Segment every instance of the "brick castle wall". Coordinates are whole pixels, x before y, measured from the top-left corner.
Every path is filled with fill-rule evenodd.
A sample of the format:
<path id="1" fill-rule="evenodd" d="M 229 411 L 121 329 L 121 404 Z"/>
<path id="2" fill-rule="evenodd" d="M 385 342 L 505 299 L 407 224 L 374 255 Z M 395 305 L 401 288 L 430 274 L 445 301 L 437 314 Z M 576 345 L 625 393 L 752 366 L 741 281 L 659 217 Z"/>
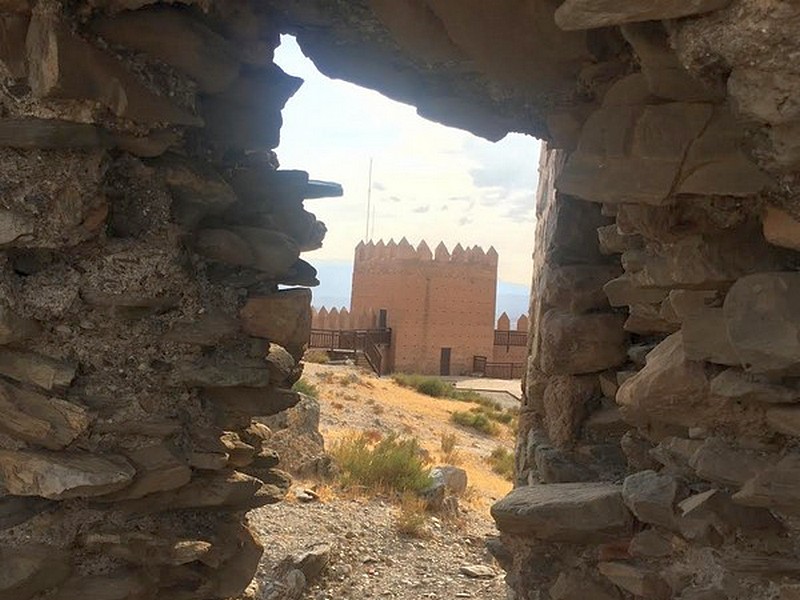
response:
<path id="1" fill-rule="evenodd" d="M 387 310 L 387 325 L 393 329 L 392 347 L 394 370 L 430 374 L 440 374 L 441 348 L 451 348 L 450 374 L 457 375 L 471 372 L 473 355 L 492 356 L 495 319 L 495 296 L 497 280 L 497 252 L 491 247 L 487 253 L 476 246 L 465 250 L 459 243 L 450 254 L 444 244 L 439 244 L 434 254 L 424 241 L 415 248 L 404 239 L 399 242 L 358 244 L 355 253 L 350 314 L 377 313 L 382 309 Z"/>

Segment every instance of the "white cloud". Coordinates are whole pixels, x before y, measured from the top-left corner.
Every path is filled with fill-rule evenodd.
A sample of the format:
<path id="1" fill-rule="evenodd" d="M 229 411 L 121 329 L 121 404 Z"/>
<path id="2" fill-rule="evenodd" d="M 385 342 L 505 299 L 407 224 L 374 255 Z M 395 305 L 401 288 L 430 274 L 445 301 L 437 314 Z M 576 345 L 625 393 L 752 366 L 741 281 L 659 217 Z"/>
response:
<path id="1" fill-rule="evenodd" d="M 413 245 L 424 239 L 434 248 L 441 239 L 450 249 L 457 244 L 494 246 L 500 255 L 499 278 L 512 283 L 529 284 L 534 230 L 534 195 L 538 171 L 539 142 L 515 133 L 494 144 L 465 132 L 423 120 L 412 107 L 384 98 L 379 93 L 321 75 L 303 55 L 292 38 L 284 37 L 275 59 L 289 74 L 302 77 L 306 82 L 283 110 L 282 142 L 277 151 L 282 167 L 307 170 L 313 178 L 340 182 L 346 191 L 344 197 L 306 201 L 306 207 L 329 227 L 323 248 L 307 255 L 308 260 L 352 260 L 354 246 L 366 235 L 366 205 L 370 158 L 373 165 L 372 201 L 376 218 L 370 228 L 378 239 L 407 237 Z"/>

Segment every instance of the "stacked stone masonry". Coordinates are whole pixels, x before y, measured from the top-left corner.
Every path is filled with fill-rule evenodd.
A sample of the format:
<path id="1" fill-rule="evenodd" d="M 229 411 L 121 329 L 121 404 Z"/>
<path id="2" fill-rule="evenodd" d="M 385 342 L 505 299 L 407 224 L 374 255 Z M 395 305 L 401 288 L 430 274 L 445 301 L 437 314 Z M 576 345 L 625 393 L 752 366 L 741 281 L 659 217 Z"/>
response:
<path id="1" fill-rule="evenodd" d="M 320 245 L 325 228 L 302 208 L 302 199 L 336 191 L 299 173 L 275 171 L 281 106 L 300 84 L 271 63 L 279 31 L 292 33 L 323 72 L 377 89 L 416 107 L 421 114 L 495 140 L 513 130 L 547 140 L 540 171 L 527 374 L 517 448 L 517 488 L 492 509 L 506 550 L 497 552 L 516 600 L 626 599 L 794 600 L 800 597 L 800 448 L 800 283 L 800 8 L 789 0 L 351 0 L 177 0 L 0 0 L 0 150 L 2 158 L 0 313 L 0 599 L 233 599 L 249 584 L 262 549 L 246 526 L 247 509 L 281 499 L 289 482 L 270 450 L 270 432 L 252 417 L 278 413 L 298 400 L 290 388 L 310 325 L 309 291 L 276 287 L 314 285 L 315 272 L 299 255 Z"/>
<path id="2" fill-rule="evenodd" d="M 269 442 L 274 433 L 261 421 L 295 405 L 300 397 L 293 391 L 310 326 L 310 289 L 317 273 L 299 254 L 320 247 L 326 228 L 302 207 L 304 198 L 341 193 L 333 186 L 309 181 L 306 172 L 278 170 L 273 148 L 278 144 L 282 106 L 301 84 L 271 62 L 279 34 L 273 18 L 255 2 L 221 2 L 204 10 L 146 2 L 45 2 L 0 2 L 2 90 L 0 244 L 0 599 L 208 599 L 238 597 L 249 585 L 262 553 L 262 542 L 247 528 L 247 510 L 282 500 L 291 482 Z"/>

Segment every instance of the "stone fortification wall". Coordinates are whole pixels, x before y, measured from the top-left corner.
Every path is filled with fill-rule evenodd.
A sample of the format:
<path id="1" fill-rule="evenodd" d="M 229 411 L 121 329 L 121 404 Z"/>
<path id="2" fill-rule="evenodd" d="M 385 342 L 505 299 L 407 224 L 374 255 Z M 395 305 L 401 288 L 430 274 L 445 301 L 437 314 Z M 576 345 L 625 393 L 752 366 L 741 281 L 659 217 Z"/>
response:
<path id="1" fill-rule="evenodd" d="M 492 509 L 507 548 L 503 556 L 517 598 L 597 598 L 785 600 L 799 597 L 797 505 L 800 481 L 797 329 L 800 222 L 796 220 L 796 161 L 790 166 L 783 145 L 774 146 L 757 128 L 781 129 L 786 117 L 769 86 L 756 93 L 755 80 L 766 82 L 776 65 L 760 62 L 769 52 L 767 42 L 742 65 L 739 45 L 748 45 L 754 6 L 743 1 L 722 12 L 693 20 L 624 24 L 620 30 L 637 57 L 637 69 L 606 88 L 601 106 L 589 114 L 574 145 L 546 151 L 542 157 L 531 311 L 530 354 L 517 448 L 517 488 Z M 697 44 L 709 53 L 701 61 L 728 60 L 724 75 L 700 68 Z M 785 25 L 772 17 L 758 22 L 777 40 Z M 582 15 L 577 2 L 568 2 L 556 14 Z M 692 58 L 686 71 L 678 59 Z M 691 36 L 704 33 L 705 43 Z"/>
<path id="2" fill-rule="evenodd" d="M 330 309 L 324 306 L 319 309 L 312 307 L 312 329 L 338 330 L 361 329 L 373 329 L 378 327 L 378 315 L 373 311 L 368 310 L 358 314 L 353 314 L 345 307 L 334 307 Z"/>
<path id="3" fill-rule="evenodd" d="M 263 549 L 244 518 L 250 508 L 281 501 L 291 482 L 270 447 L 271 430 L 252 418 L 277 414 L 299 401 L 291 386 L 297 378 L 310 324 L 310 291 L 301 287 L 277 292 L 277 285 L 314 285 L 315 270 L 298 255 L 320 245 L 325 228 L 303 209 L 303 198 L 329 193 L 300 172 L 278 171 L 272 148 L 278 144 L 281 107 L 301 83 L 271 63 L 278 32 L 271 17 L 256 3 L 230 1 L 202 10 L 140 2 L 0 2 L 0 55 L 2 119 L 0 123 L 0 438 L 0 597 L 14 600 L 47 599 L 208 599 L 237 597 L 250 583 Z"/>
<path id="4" fill-rule="evenodd" d="M 513 330 L 511 327 L 511 321 L 505 311 L 498 319 L 496 326 L 496 331 L 504 332 L 509 331 L 518 332 L 525 335 L 515 338 L 511 338 L 500 336 L 500 341 L 506 343 L 498 343 L 496 338 L 490 360 L 492 362 L 523 364 L 527 362 L 527 344 L 525 343 L 529 327 L 529 321 L 526 315 L 521 315 L 514 324 Z M 510 342 L 521 340 L 521 345 Z"/>
<path id="5" fill-rule="evenodd" d="M 404 239 L 399 242 L 361 244 L 356 248 L 351 301 L 351 314 L 387 310 L 387 325 L 393 329 L 391 364 L 396 371 L 436 374 L 440 372 L 441 348 L 452 348 L 450 374 L 470 373 L 474 355 L 490 356 L 492 351 L 497 273 L 497 254 L 492 247 L 487 253 L 477 247 L 463 249 L 459 244 L 450 253 L 442 243 L 433 254 L 424 241 L 415 249 Z"/>

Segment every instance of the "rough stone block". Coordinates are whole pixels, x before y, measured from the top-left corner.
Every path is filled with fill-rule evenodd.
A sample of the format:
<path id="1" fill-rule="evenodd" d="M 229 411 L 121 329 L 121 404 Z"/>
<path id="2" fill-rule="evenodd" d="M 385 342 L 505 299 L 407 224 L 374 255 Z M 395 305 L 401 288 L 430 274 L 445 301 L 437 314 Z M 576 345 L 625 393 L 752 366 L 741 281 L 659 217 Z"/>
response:
<path id="1" fill-rule="evenodd" d="M 555 600 L 619 600 L 620 596 L 617 591 L 590 578 L 585 573 L 577 572 L 561 572 L 549 591 L 551 598 Z"/>
<path id="2" fill-rule="evenodd" d="M 622 491 L 623 500 L 634 515 L 642 522 L 661 526 L 669 529 L 674 526 L 674 505 L 678 499 L 679 485 L 675 477 L 668 475 L 659 474 L 654 471 L 644 471 L 628 476 L 624 481 Z"/>
<path id="3" fill-rule="evenodd" d="M 773 457 L 733 446 L 718 438 L 711 437 L 706 440 L 690 459 L 690 464 L 699 477 L 728 486 L 740 486 L 771 465 L 773 461 Z"/>
<path id="4" fill-rule="evenodd" d="M 624 324 L 625 331 L 641 335 L 666 334 L 674 333 L 680 328 L 679 324 L 663 319 L 661 315 L 661 304 L 633 304 L 629 306 L 629 315 Z"/>
<path id="5" fill-rule="evenodd" d="M 260 388 L 268 386 L 270 382 L 270 374 L 264 359 L 255 359 L 222 360 L 218 358 L 210 357 L 191 361 L 182 361 L 176 365 L 172 375 L 172 382 L 176 385 L 185 385 L 191 387 L 214 388 L 238 387 L 242 386 Z"/>
<path id="6" fill-rule="evenodd" d="M 655 558 L 662 558 L 670 556 L 674 552 L 675 547 L 670 538 L 664 534 L 655 529 L 645 529 L 633 537 L 629 546 L 629 551 L 632 557 Z"/>
<path id="7" fill-rule="evenodd" d="M 616 399 L 624 418 L 629 422 L 640 423 L 654 421 L 689 426 L 696 424 L 699 416 L 706 408 L 709 384 L 703 364 L 688 360 L 684 352 L 682 334 L 678 332 L 669 336 L 648 354 L 646 366 L 620 386 Z"/>
<path id="8" fill-rule="evenodd" d="M 783 457 L 777 464 L 762 464 L 760 470 L 750 479 L 745 482 L 741 490 L 732 496 L 735 502 L 748 506 L 767 508 L 795 515 L 800 514 L 800 454 L 793 452 Z"/>
<path id="9" fill-rule="evenodd" d="M 726 539 L 732 539 L 736 535 L 754 538 L 766 539 L 770 535 L 780 535 L 784 533 L 784 525 L 766 509 L 737 505 L 732 501 L 731 496 L 722 490 L 712 489 L 686 498 L 679 505 L 681 516 L 678 521 L 681 534 L 689 540 L 704 542 L 714 541 L 714 533 Z"/>
<path id="10" fill-rule="evenodd" d="M 233 387 L 208 387 L 203 389 L 203 395 L 213 402 L 224 413 L 245 416 L 249 422 L 249 416 L 269 416 L 285 410 L 294 406 L 299 402 L 300 398 L 299 394 L 291 390 L 282 389 L 271 387 L 267 388 L 261 387 L 231 386 Z"/>
<path id="11" fill-rule="evenodd" d="M 37 496 L 57 500 L 72 498 L 98 496 L 119 490 L 130 484 L 136 471 L 123 457 L 109 455 L 97 456 L 86 453 L 76 453 L 33 451 L 14 451 L 0 450 L 0 481 L 10 493 L 23 496 Z"/>
<path id="12" fill-rule="evenodd" d="M 769 243 L 794 250 L 800 251 L 800 221 L 786 211 L 772 205 L 768 205 L 765 209 L 762 221 L 763 232 L 765 238 Z"/>
<path id="13" fill-rule="evenodd" d="M 536 471 L 539 479 L 542 483 L 568 483 L 594 481 L 598 480 L 598 475 L 590 468 L 576 460 L 573 454 L 545 445 L 540 444 L 535 447 L 534 455 Z"/>
<path id="14" fill-rule="evenodd" d="M 733 69 L 728 79 L 728 90 L 738 111 L 742 114 L 757 120 L 776 125 L 800 119 L 800 103 L 792 92 L 800 85 L 800 77 L 796 72 L 788 70 L 764 70 L 756 68 L 750 68 L 746 64 Z"/>
<path id="15" fill-rule="evenodd" d="M 728 337 L 726 322 L 722 308 L 702 308 L 685 315 L 682 320 L 682 330 L 684 350 L 688 360 L 705 361 L 723 365 L 738 366 L 740 361 Z"/>
<path id="16" fill-rule="evenodd" d="M 53 397 L 49 397 L 5 383 L 0 383 L 0 429 L 15 438 L 53 450 L 58 450 L 66 447 L 87 429 L 93 419 L 85 408 L 70 402 Z"/>
<path id="17" fill-rule="evenodd" d="M 607 282 L 603 287 L 603 289 L 609 300 L 611 306 L 617 307 L 641 304 L 649 304 L 661 302 L 668 295 L 668 290 L 657 288 L 645 288 L 636 286 L 627 274 Z"/>
<path id="18" fill-rule="evenodd" d="M 654 96 L 665 99 L 684 101 L 720 101 L 724 96 L 724 90 L 710 87 L 704 82 L 696 78 L 685 69 L 670 44 L 666 28 L 659 22 L 652 21 L 622 25 L 621 29 L 626 40 L 635 50 L 641 69 L 641 73 L 636 74 L 646 82 L 645 90 Z M 649 98 L 643 95 L 640 104 L 646 104 Z"/>
<path id="19" fill-rule="evenodd" d="M 600 394 L 598 378 L 594 376 L 558 376 L 550 378 L 544 394 L 544 421 L 550 440 L 558 447 L 562 448 L 569 447 L 577 440 L 581 425 L 587 413 L 588 404 L 594 399 L 598 398 Z"/>
<path id="20" fill-rule="evenodd" d="M 519 536 L 529 536 L 544 540 L 583 543 L 612 540 L 629 532 L 632 524 L 632 519 L 622 500 L 621 487 L 603 483 L 564 483 L 527 486 L 515 489 L 506 497 L 492 506 L 491 512 L 501 532 Z"/>
<path id="21" fill-rule="evenodd" d="M 239 73 L 240 64 L 236 57 L 234 48 L 223 37 L 209 29 L 188 12 L 169 7 L 157 7 L 136 11 L 130 11 L 96 19 L 91 24 L 91 29 L 109 42 L 145 53 L 185 73 L 197 82 L 200 91 L 207 93 L 219 93 L 235 80 Z"/>
<path id="22" fill-rule="evenodd" d="M 0 348 L 0 374 L 21 382 L 32 384 L 49 391 L 56 389 L 63 389 L 69 386 L 75 377 L 76 371 L 75 365 L 35 353 L 11 350 L 6 348 Z"/>
<path id="23" fill-rule="evenodd" d="M 800 390 L 795 386 L 786 386 L 774 384 L 755 375 L 745 373 L 737 369 L 727 369 L 711 380 L 710 390 L 712 394 L 724 397 L 736 401 L 753 402 L 773 404 L 793 403 L 800 400 Z"/>
<path id="24" fill-rule="evenodd" d="M 613 583 L 630 594 L 651 600 L 669 600 L 672 596 L 672 590 L 665 580 L 656 572 L 644 567 L 626 563 L 616 562 L 603 562 L 598 564 L 599 571 Z"/>
<path id="25" fill-rule="evenodd" d="M 615 223 L 614 224 L 598 228 L 598 239 L 601 252 L 606 255 L 620 254 L 628 250 L 640 248 L 642 243 L 641 237 L 636 235 L 628 235 L 620 233 Z"/>
<path id="26" fill-rule="evenodd" d="M 262 337 L 279 344 L 288 350 L 296 360 L 300 360 L 304 349 L 309 340 L 311 325 L 311 290 L 299 289 L 284 290 L 268 296 L 251 297 L 241 310 L 242 328 L 246 333 L 255 337 Z"/>
<path id="27" fill-rule="evenodd" d="M 743 277 L 734 284 L 726 296 L 723 308 L 729 339 L 745 370 L 754 373 L 777 373 L 800 374 L 800 313 L 795 309 L 800 303 L 800 272 L 754 274 Z"/>
<path id="28" fill-rule="evenodd" d="M 543 317 L 540 326 L 540 340 L 539 357 L 541 370 L 549 374 L 577 374 L 597 372 L 623 364 L 627 360 L 626 347 L 627 335 L 623 329 L 624 317 L 616 314 L 596 313 L 577 315 L 550 309 Z"/>
<path id="29" fill-rule="evenodd" d="M 617 277 L 622 273 L 619 265 L 578 265 L 560 266 L 546 265 L 543 270 L 539 286 L 542 291 L 542 302 L 544 306 L 565 309 L 576 314 L 608 307 L 608 299 L 603 290 L 603 285 L 608 281 Z"/>
<path id="30" fill-rule="evenodd" d="M 790 436 L 800 437 L 800 407 L 775 407 L 767 409 L 766 414 L 767 424 L 774 430 Z"/>
<path id="31" fill-rule="evenodd" d="M 178 106 L 169 99 L 155 93 L 145 86 L 118 61 L 104 53 L 73 33 L 67 25 L 54 16 L 37 13 L 32 18 L 26 41 L 29 66 L 29 83 L 34 93 L 40 97 L 95 101 L 105 106 L 115 115 L 145 124 L 201 125 L 202 121 L 188 110 Z"/>
<path id="32" fill-rule="evenodd" d="M 55 547 L 29 544 L 10 547 L 0 547 L 0 562 L 3 566 L 3 571 L 0 577 L 0 598 L 7 600 L 27 600 L 40 593 L 59 585 L 70 575 L 71 567 L 67 554 L 62 550 Z"/>
<path id="33" fill-rule="evenodd" d="M 252 227 L 231 227 L 227 228 L 212 228 L 199 230 L 194 237 L 194 244 L 197 252 L 210 259 L 230 265 L 254 268 L 270 277 L 279 278 L 285 275 L 296 262 L 300 253 L 297 243 L 286 234 L 277 231 Z"/>
<path id="34" fill-rule="evenodd" d="M 282 124 L 281 111 L 285 103 L 299 88 L 302 83 L 301 79 L 287 75 L 276 64 L 248 75 L 242 75 L 221 93 L 205 98 L 203 104 L 203 115 L 207 123 L 206 128 L 207 135 L 221 148 L 230 148 L 248 151 L 267 150 L 277 147 L 280 140 L 280 128 Z"/>
<path id="35" fill-rule="evenodd" d="M 555 16 L 556 22 L 562 29 L 569 30 L 589 29 L 619 25 L 624 23 L 672 19 L 709 12 L 723 8 L 729 4 L 730 0 L 671 0 L 667 1 L 659 0 L 634 1 L 628 0 L 567 0 L 556 11 Z"/>
<path id="36" fill-rule="evenodd" d="M 173 450 L 164 444 L 153 444 L 125 453 L 127 457 L 136 470 L 136 474 L 131 484 L 121 491 L 99 498 L 100 502 L 115 502 L 123 500 L 137 499 L 158 492 L 179 488 L 189 483 L 192 476 L 192 471 L 186 463 L 175 454 Z"/>

